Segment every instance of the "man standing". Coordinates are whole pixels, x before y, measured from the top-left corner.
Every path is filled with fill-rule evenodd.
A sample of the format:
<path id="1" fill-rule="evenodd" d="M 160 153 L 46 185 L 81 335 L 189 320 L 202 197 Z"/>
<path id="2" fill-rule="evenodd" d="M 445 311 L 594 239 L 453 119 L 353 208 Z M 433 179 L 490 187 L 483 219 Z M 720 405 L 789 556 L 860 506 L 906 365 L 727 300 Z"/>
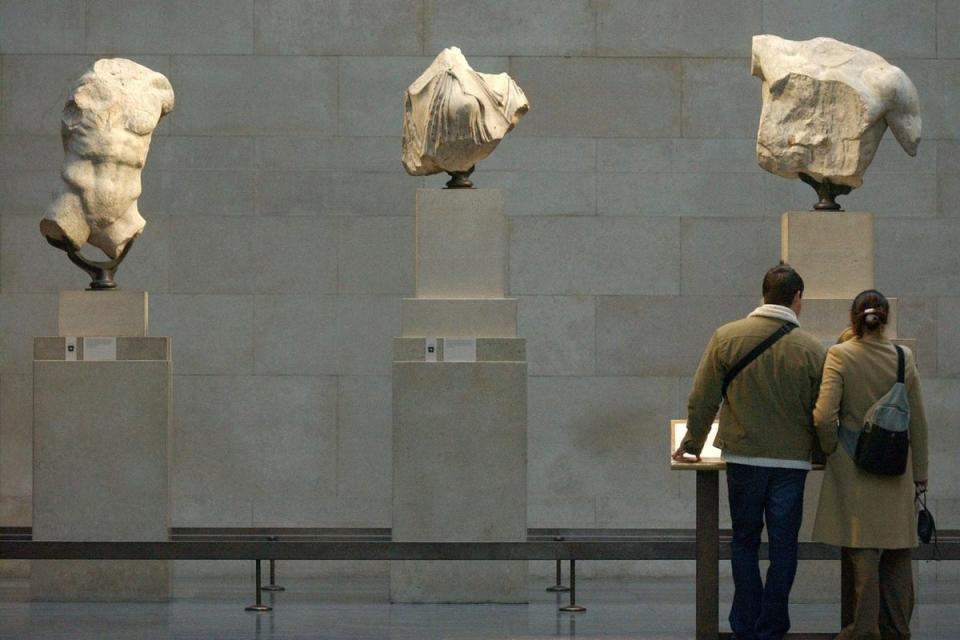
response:
<path id="1" fill-rule="evenodd" d="M 764 303 L 743 319 L 726 324 L 715 331 L 700 362 L 689 399 L 687 435 L 672 457 L 678 461 L 697 460 L 719 408 L 719 430 L 715 442 L 727 464 L 727 480 L 733 532 L 731 561 L 735 592 L 729 619 L 736 640 L 769 640 L 783 638 L 790 628 L 788 602 L 797 567 L 798 535 L 802 518 L 805 479 L 810 467 L 816 437 L 811 413 L 816 402 L 826 350 L 816 338 L 798 329 L 804 284 L 800 275 L 789 266 L 782 263 L 765 273 L 762 289 Z M 765 520 L 768 532 L 770 564 L 764 585 L 760 574 L 758 553 Z"/>

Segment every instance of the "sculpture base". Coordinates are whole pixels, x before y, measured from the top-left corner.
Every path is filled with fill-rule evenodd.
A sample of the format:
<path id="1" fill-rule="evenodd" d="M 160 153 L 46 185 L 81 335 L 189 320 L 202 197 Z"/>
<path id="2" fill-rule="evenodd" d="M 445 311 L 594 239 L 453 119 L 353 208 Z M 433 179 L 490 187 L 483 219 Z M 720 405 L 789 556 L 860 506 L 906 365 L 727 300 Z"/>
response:
<path id="1" fill-rule="evenodd" d="M 473 188 L 473 183 L 469 180 L 469 176 L 473 173 L 475 167 L 472 167 L 465 171 L 450 171 L 446 172 L 452 177 L 445 185 L 447 189 L 454 189 Z"/>
<path id="2" fill-rule="evenodd" d="M 148 332 L 148 294 L 144 291 L 119 290 L 103 291 L 72 291 L 61 291 L 59 295 L 58 334 L 62 336 L 130 336 L 139 337 L 146 336 Z"/>
<path id="3" fill-rule="evenodd" d="M 91 278 L 91 283 L 87 290 L 111 290 L 117 288 L 114 277 L 119 266 L 132 248 L 136 237 L 130 239 L 116 258 L 105 261 L 97 261 L 91 260 L 82 255 L 79 250 L 73 248 L 68 242 L 51 239 L 49 236 L 45 236 L 49 244 L 66 252 L 70 261 L 88 274 Z"/>
<path id="4" fill-rule="evenodd" d="M 504 298 L 506 289 L 506 270 L 508 251 L 508 222 L 503 213 L 503 193 L 499 190 L 461 189 L 457 190 L 419 189 L 417 193 L 416 222 L 416 298 Z"/>
<path id="5" fill-rule="evenodd" d="M 840 205 L 836 202 L 835 198 L 840 195 L 844 195 L 849 194 L 852 190 L 851 186 L 833 183 L 828 180 L 820 181 L 805 173 L 800 173 L 799 176 L 802 181 L 814 188 L 820 200 L 814 205 L 813 210 L 818 211 L 843 211 Z"/>

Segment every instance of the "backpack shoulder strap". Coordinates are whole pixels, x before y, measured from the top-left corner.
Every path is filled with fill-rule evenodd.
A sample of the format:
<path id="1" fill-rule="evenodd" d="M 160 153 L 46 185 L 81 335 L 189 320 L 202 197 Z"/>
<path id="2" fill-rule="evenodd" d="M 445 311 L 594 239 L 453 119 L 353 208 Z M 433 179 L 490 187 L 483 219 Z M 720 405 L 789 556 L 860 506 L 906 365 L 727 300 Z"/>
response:
<path id="1" fill-rule="evenodd" d="M 905 380 L 905 355 L 903 349 L 898 345 L 894 345 L 897 353 L 898 359 L 897 382 L 902 384 Z"/>
<path id="2" fill-rule="evenodd" d="M 782 338 L 798 326 L 791 322 L 785 322 L 780 328 L 755 347 L 748 353 L 729 370 L 725 376 L 722 385 L 722 398 L 727 399 L 727 390 L 730 384 L 737 375 L 751 363 Z"/>

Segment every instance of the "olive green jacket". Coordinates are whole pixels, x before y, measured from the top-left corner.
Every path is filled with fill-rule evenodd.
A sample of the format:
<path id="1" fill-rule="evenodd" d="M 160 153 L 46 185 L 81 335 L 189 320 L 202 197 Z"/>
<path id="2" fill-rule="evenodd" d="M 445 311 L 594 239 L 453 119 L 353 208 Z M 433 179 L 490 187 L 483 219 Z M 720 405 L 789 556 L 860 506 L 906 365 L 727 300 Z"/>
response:
<path id="1" fill-rule="evenodd" d="M 737 455 L 792 460 L 810 460 L 814 449 L 815 435 L 812 413 L 816 402 L 826 350 L 816 338 L 798 328 L 782 338 L 742 371 L 731 383 L 727 391 L 727 401 L 720 403 L 723 377 L 742 357 L 782 326 L 784 321 L 768 317 L 752 316 L 722 326 L 715 331 L 700 362 L 688 403 L 687 435 L 682 444 L 685 452 L 700 454 L 719 407 L 719 431 L 715 441 L 716 447 Z"/>

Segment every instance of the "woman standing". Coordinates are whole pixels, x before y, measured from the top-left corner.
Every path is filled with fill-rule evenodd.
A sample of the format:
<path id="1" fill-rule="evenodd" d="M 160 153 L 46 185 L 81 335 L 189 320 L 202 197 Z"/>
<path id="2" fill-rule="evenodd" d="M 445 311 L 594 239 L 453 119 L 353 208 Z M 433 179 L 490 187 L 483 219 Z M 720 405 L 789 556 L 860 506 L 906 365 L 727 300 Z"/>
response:
<path id="1" fill-rule="evenodd" d="M 828 456 L 813 535 L 815 541 L 842 547 L 842 559 L 852 570 L 853 593 L 845 593 L 844 598 L 852 598 L 854 606 L 853 621 L 837 636 L 838 640 L 910 638 L 909 624 L 914 604 L 911 550 L 918 545 L 914 504 L 915 491 L 925 491 L 927 484 L 927 430 L 918 372 L 913 354 L 905 347 L 905 379 L 911 411 L 909 456 L 905 473 L 899 476 L 876 475 L 859 469 L 844 446 L 838 442 L 838 424 L 857 433 L 861 430 L 865 415 L 872 405 L 889 391 L 897 380 L 898 357 L 894 345 L 883 333 L 889 316 L 889 302 L 879 291 L 867 290 L 856 296 L 851 309 L 851 327 L 828 352 L 814 418 L 821 446 Z"/>

